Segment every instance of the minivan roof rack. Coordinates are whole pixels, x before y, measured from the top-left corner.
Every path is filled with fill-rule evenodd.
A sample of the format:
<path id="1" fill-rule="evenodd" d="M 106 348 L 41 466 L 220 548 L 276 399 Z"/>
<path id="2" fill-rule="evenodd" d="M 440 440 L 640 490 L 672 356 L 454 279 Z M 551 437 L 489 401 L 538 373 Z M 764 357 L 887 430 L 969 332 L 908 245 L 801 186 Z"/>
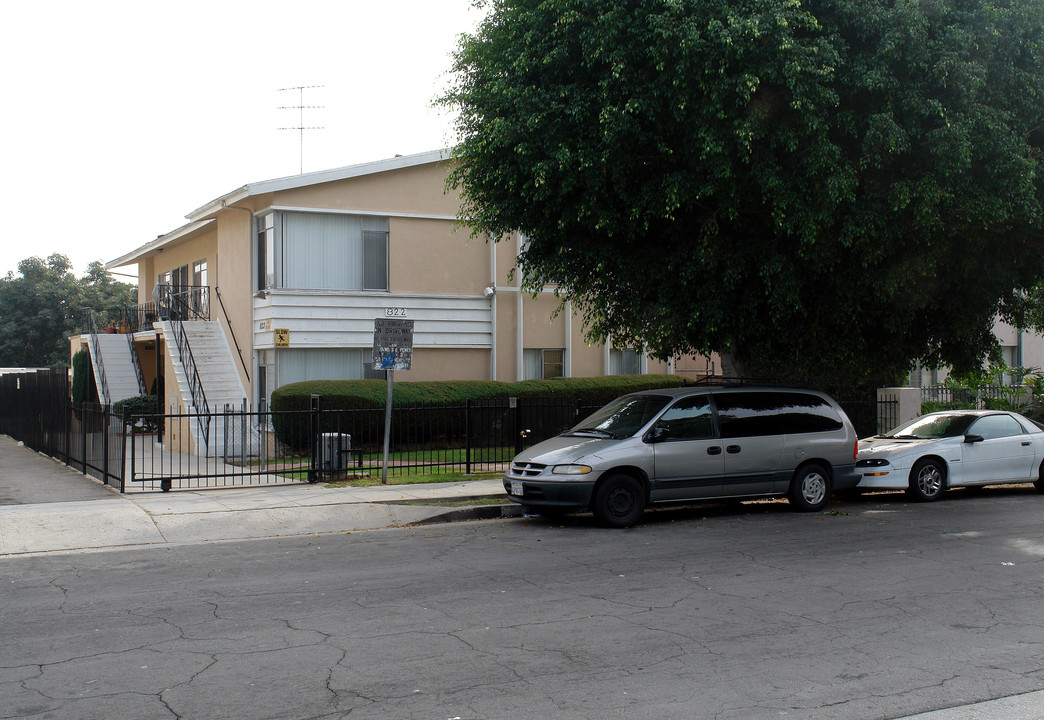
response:
<path id="1" fill-rule="evenodd" d="M 777 378 L 764 378 L 736 377 L 717 375 L 707 375 L 685 384 L 704 385 L 716 385 L 725 387 L 760 386 L 774 386 L 785 387 L 790 385 Z"/>

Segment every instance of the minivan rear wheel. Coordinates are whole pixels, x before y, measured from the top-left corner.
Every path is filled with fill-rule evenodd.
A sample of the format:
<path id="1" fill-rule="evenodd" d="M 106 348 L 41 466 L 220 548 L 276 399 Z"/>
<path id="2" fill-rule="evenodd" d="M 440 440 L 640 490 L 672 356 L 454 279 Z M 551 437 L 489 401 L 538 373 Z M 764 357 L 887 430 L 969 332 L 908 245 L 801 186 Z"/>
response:
<path id="1" fill-rule="evenodd" d="M 807 512 L 814 512 L 823 508 L 829 499 L 831 488 L 829 473 L 825 468 L 817 464 L 808 464 L 798 469 L 793 476 L 788 493 L 788 499 L 791 505 L 797 510 Z"/>
<path id="2" fill-rule="evenodd" d="M 596 519 L 603 525 L 610 527 L 626 527 L 636 523 L 644 511 L 645 495 L 641 484 L 634 478 L 628 475 L 618 474 L 605 479 L 597 488 L 592 501 L 592 511 Z"/>

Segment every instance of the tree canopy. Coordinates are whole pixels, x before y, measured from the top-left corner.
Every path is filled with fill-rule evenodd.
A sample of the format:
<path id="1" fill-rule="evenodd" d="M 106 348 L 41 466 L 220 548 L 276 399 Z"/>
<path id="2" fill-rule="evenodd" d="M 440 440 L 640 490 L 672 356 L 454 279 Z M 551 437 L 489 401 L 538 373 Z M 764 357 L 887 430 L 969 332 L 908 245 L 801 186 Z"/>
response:
<path id="1" fill-rule="evenodd" d="M 1044 276 L 1044 0 L 489 0 L 487 17 L 474 34 L 462 36 L 454 61 L 454 83 L 440 101 L 456 110 L 459 138 L 450 185 L 462 190 L 465 222 L 494 240 L 519 230 L 527 239 L 518 267 L 530 290 L 552 283 L 586 318 L 589 335 L 620 347 L 645 345 L 659 357 L 718 351 L 730 372 L 858 382 L 894 378 L 916 360 L 965 368 L 980 364 L 996 345 L 991 329 L 998 314 L 1028 323 L 1024 292 Z"/>
<path id="2" fill-rule="evenodd" d="M 72 266 L 66 255 L 52 254 L 45 260 L 33 256 L 18 263 L 18 275 L 10 272 L 0 280 L 0 367 L 43 367 L 69 365 L 70 357 L 69 336 L 81 331 L 81 312 L 86 306 L 94 309 L 99 325 L 118 317 L 121 310 L 135 306 L 137 299 L 135 285 L 115 281 L 97 260 L 89 264 L 86 275 L 78 280 L 72 272 Z"/>

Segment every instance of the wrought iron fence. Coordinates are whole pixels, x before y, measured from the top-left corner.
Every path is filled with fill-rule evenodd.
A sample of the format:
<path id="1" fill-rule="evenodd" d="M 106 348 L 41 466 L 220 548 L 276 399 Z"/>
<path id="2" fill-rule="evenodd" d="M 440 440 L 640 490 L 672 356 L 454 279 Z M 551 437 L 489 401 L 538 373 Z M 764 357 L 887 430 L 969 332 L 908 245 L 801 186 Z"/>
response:
<path id="1" fill-rule="evenodd" d="M 324 409 L 319 402 L 310 410 L 252 412 L 227 408 L 219 412 L 183 411 L 145 416 L 131 415 L 126 419 L 131 429 L 164 426 L 164 443 L 155 443 L 152 435 L 138 435 L 130 445 L 128 464 L 128 489 L 162 490 L 327 481 L 353 475 L 383 475 L 385 470 L 383 447 L 385 409 L 377 407 Z M 496 398 L 445 405 L 393 407 L 387 475 L 394 476 L 500 472 L 520 450 L 572 426 L 579 416 L 595 409 L 566 398 Z M 202 425 L 212 428 L 206 437 L 194 430 Z"/>
<path id="2" fill-rule="evenodd" d="M 319 397 L 308 410 L 254 412 L 226 407 L 220 412 L 181 411 L 149 415 L 118 416 L 105 406 L 75 405 L 68 400 L 67 373 L 60 376 L 30 374 L 22 388 L 8 392 L 14 380 L 6 375 L 0 383 L 0 430 L 122 491 L 188 489 L 330 481 L 356 475 L 380 476 L 384 468 L 384 409 L 379 407 L 324 408 Z M 518 451 L 563 431 L 597 408 L 567 397 L 501 398 L 451 404 L 393 407 L 387 475 L 410 475 L 431 476 L 501 472 Z M 862 437 L 878 433 L 889 405 L 860 399 L 841 402 Z M 211 427 L 206 437 L 196 428 Z M 27 395 L 28 385 L 38 390 Z"/>
<path id="3" fill-rule="evenodd" d="M 227 406 L 219 412 L 178 411 L 152 415 L 128 415 L 127 422 L 132 439 L 129 445 L 127 471 L 127 490 L 149 490 L 198 489 L 240 486 L 276 485 L 317 481 L 324 478 L 306 440 L 303 452 L 276 437 L 271 430 L 271 414 L 236 410 Z M 291 436 L 307 437 L 315 433 L 313 416 L 306 411 L 285 413 L 283 420 Z M 157 442 L 158 436 L 147 430 L 164 428 L 163 443 Z M 205 436 L 197 430 L 204 426 L 211 428 Z"/>
<path id="4" fill-rule="evenodd" d="M 1023 385 L 985 385 L 974 388 L 937 385 L 922 388 L 922 403 L 931 405 L 931 409 L 996 407 L 1006 403 L 1012 409 L 1017 409 L 1029 403 L 1033 394 Z"/>
<path id="5" fill-rule="evenodd" d="M 123 492 L 125 447 L 124 420 L 108 406 L 89 403 L 74 403 L 69 400 L 68 373 L 64 368 L 0 375 L 0 432 L 22 442 L 28 447 L 52 457 Z"/>

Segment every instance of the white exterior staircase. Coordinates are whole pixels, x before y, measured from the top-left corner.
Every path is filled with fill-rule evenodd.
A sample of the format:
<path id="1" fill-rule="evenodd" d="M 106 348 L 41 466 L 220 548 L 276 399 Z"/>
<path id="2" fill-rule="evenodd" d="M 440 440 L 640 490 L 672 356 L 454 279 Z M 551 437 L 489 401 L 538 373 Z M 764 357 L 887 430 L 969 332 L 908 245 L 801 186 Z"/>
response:
<path id="1" fill-rule="evenodd" d="M 97 349 L 92 342 L 88 342 L 95 381 L 101 395 L 103 386 L 102 377 L 103 371 L 108 391 L 108 398 L 100 398 L 101 402 L 115 403 L 126 398 L 137 397 L 141 392 L 127 334 L 108 334 L 102 333 L 96 335 Z"/>
<path id="2" fill-rule="evenodd" d="M 231 348 L 219 321 L 190 320 L 182 322 L 211 419 L 192 423 L 196 453 L 210 457 L 228 457 L 256 452 L 257 432 L 251 432 L 242 416 L 224 418 L 218 413 L 248 410 L 248 392 L 241 380 Z M 195 407 L 189 381 L 191 370 L 186 367 L 175 339 L 174 322 L 166 321 L 155 325 L 161 330 L 174 371 L 180 395 L 180 405 L 190 413 L 204 413 L 204 408 Z"/>

